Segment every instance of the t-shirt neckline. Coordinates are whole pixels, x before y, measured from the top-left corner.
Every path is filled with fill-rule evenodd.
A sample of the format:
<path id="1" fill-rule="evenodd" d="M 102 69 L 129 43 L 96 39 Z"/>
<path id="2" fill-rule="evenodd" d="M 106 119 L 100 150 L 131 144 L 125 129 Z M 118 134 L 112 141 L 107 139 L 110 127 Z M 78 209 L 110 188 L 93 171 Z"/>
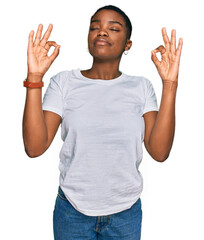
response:
<path id="1" fill-rule="evenodd" d="M 116 83 L 117 83 L 123 80 L 124 79 L 124 75 L 125 75 L 122 71 L 121 74 L 119 77 L 109 80 L 99 79 L 94 79 L 88 78 L 83 75 L 82 76 L 81 69 L 79 68 L 75 70 L 75 72 L 81 79 L 98 84 L 110 85 Z"/>

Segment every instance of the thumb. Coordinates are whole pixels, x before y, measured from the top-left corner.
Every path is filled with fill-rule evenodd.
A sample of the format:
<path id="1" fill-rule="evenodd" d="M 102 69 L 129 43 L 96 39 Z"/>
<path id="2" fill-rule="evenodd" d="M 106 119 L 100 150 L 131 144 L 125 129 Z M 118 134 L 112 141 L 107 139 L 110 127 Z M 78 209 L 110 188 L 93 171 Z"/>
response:
<path id="1" fill-rule="evenodd" d="M 50 56 L 49 58 L 51 61 L 52 63 L 59 54 L 59 50 L 61 46 L 59 45 L 56 47 L 55 48 L 53 52 Z"/>

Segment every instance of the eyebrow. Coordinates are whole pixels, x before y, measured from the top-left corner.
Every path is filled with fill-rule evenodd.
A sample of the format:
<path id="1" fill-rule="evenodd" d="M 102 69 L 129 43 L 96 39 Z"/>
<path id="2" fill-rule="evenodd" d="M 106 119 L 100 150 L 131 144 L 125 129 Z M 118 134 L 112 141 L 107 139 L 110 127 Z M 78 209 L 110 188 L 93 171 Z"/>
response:
<path id="1" fill-rule="evenodd" d="M 120 25 L 123 26 L 123 24 L 117 21 L 107 21 L 110 23 L 115 23 Z M 96 22 L 102 22 L 99 20 L 92 20 L 91 23 Z"/>

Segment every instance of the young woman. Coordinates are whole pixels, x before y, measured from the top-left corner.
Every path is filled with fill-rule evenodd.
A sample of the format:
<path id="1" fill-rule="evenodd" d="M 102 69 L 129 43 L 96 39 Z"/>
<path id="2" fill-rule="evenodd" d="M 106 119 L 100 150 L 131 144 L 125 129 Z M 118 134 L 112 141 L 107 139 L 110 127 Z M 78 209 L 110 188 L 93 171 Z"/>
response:
<path id="1" fill-rule="evenodd" d="M 29 33 L 28 56 L 28 69 L 27 80 L 23 83 L 27 88 L 26 100 L 23 121 L 23 134 L 25 150 L 29 157 L 37 157 L 44 153 L 50 145 L 61 123 L 61 135 L 64 142 L 60 154 L 60 182 L 53 217 L 55 240 L 82 239 L 126 239 L 133 240 L 140 239 L 141 231 L 142 213 L 140 196 L 142 191 L 142 177 L 138 169 L 142 158 L 142 147 L 143 141 L 148 152 L 156 161 L 163 162 L 168 158 L 173 142 L 175 126 L 175 101 L 177 88 L 179 64 L 183 40 L 179 39 L 178 47 L 176 47 L 176 31 L 172 29 L 170 41 L 164 27 L 162 33 L 165 46 L 160 46 L 152 52 L 152 59 L 161 78 L 163 86 L 161 102 L 159 111 L 153 87 L 150 81 L 143 77 L 129 76 L 119 70 L 119 65 L 123 53 L 131 48 L 132 43 L 130 39 L 132 28 L 131 22 L 124 12 L 115 6 L 106 6 L 97 10 L 91 18 L 88 40 L 89 51 L 93 58 L 92 68 L 85 70 L 75 69 L 71 71 L 63 71 L 52 77 L 42 102 L 42 94 L 43 76 L 58 55 L 60 47 L 55 41 L 48 41 L 52 27 L 51 23 L 41 39 L 43 25 L 39 25 L 33 42 L 34 30 Z M 54 52 L 48 57 L 48 53 L 51 46 L 55 48 Z M 156 53 L 161 53 L 161 62 L 157 58 Z"/>

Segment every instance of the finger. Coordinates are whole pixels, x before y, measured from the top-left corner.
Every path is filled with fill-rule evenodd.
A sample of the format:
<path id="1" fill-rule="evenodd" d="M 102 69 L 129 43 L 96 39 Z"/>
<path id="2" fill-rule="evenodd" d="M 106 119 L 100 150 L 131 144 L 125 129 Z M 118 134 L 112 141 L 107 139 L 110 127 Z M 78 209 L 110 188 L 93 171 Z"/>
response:
<path id="1" fill-rule="evenodd" d="M 39 45 L 42 33 L 43 25 L 41 24 L 39 24 L 38 28 L 34 42 L 34 46 Z"/>
<path id="2" fill-rule="evenodd" d="M 156 66 L 157 68 L 159 66 L 161 62 L 159 60 L 156 55 L 155 49 L 154 51 L 153 49 L 151 58 L 154 63 Z"/>
<path id="3" fill-rule="evenodd" d="M 178 59 L 180 59 L 182 48 L 183 44 L 183 40 L 181 37 L 179 40 L 178 46 L 176 52 L 176 56 L 180 58 Z"/>
<path id="4" fill-rule="evenodd" d="M 33 47 L 33 41 L 34 31 L 32 30 L 29 35 L 28 45 L 28 49 L 29 48 Z"/>
<path id="5" fill-rule="evenodd" d="M 170 48 L 172 53 L 175 53 L 176 49 L 176 31 L 174 28 L 171 32 L 171 41 Z"/>
<path id="6" fill-rule="evenodd" d="M 50 59 L 52 63 L 59 54 L 60 45 L 58 45 L 54 50 L 54 52 L 50 55 L 49 59 Z"/>
<path id="7" fill-rule="evenodd" d="M 162 56 L 163 55 L 166 53 L 166 50 L 164 46 L 162 45 L 161 45 L 158 47 L 154 50 L 152 50 L 156 53 L 160 52 Z"/>
<path id="8" fill-rule="evenodd" d="M 53 28 L 53 25 L 51 24 L 49 24 L 48 28 L 43 37 L 40 43 L 41 46 L 45 46 L 45 45 L 47 41 L 50 36 L 51 32 Z"/>
<path id="9" fill-rule="evenodd" d="M 51 47 L 52 46 L 57 47 L 58 46 L 55 41 L 48 41 L 44 47 L 48 52 Z"/>
<path id="10" fill-rule="evenodd" d="M 169 51 L 170 49 L 170 43 L 166 30 L 166 28 L 162 28 L 162 34 L 165 45 L 166 50 Z"/>

